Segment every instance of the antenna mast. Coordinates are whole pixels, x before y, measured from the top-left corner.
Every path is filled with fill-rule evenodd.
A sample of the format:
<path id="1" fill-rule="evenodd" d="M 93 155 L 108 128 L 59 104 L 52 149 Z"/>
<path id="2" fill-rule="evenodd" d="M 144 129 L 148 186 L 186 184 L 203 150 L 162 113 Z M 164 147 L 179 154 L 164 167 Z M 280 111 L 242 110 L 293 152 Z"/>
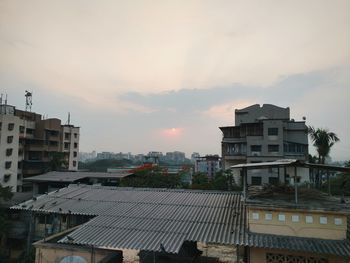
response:
<path id="1" fill-rule="evenodd" d="M 26 100 L 25 111 L 27 111 L 31 112 L 32 104 L 32 92 L 30 92 L 26 90 L 25 93 Z"/>

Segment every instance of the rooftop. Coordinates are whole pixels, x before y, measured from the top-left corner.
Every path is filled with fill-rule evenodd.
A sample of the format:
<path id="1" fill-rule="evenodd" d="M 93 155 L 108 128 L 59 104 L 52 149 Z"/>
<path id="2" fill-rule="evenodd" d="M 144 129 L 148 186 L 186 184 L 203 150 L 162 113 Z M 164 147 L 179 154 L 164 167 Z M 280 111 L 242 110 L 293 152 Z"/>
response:
<path id="1" fill-rule="evenodd" d="M 29 210 L 39 213 L 54 213 L 84 215 L 97 216 L 68 235 L 70 240 L 66 237 L 57 242 L 81 245 L 92 245 L 98 247 L 114 249 L 129 249 L 161 251 L 161 243 L 167 252 L 177 253 L 184 241 L 198 241 L 206 243 L 233 244 L 243 244 L 245 237 L 246 221 L 244 208 L 240 194 L 228 192 L 185 190 L 153 189 L 106 187 L 102 187 L 82 185 L 70 185 L 70 186 L 30 200 L 19 205 L 13 206 L 12 209 Z"/>
<path id="2" fill-rule="evenodd" d="M 10 208 L 18 210 L 28 210 L 38 213 L 49 213 L 95 216 L 90 221 L 78 227 L 57 241 L 60 244 L 67 244 L 87 246 L 108 249 L 128 249 L 158 251 L 165 251 L 171 253 L 178 253 L 184 241 L 194 241 L 198 242 L 294 250 L 295 251 L 311 252 L 346 256 L 350 256 L 350 240 L 327 240 L 287 236 L 270 235 L 253 233 L 248 231 L 245 205 L 240 194 L 232 192 L 208 191 L 197 190 L 133 188 L 109 187 L 82 185 L 69 185 L 68 187 L 37 197 Z"/>
<path id="3" fill-rule="evenodd" d="M 109 179 L 117 179 L 126 177 L 132 175 L 132 173 L 126 172 L 124 171 L 116 173 L 91 172 L 76 172 L 69 171 L 65 172 L 49 172 L 44 174 L 31 177 L 28 177 L 23 179 L 24 181 L 35 182 L 56 182 L 73 183 L 79 180 L 86 178 Z"/>
<path id="4" fill-rule="evenodd" d="M 294 195 L 295 188 L 293 187 L 282 185 L 278 186 L 266 185 L 264 186 L 252 186 L 248 188 L 248 196 L 246 200 L 246 204 L 252 206 L 257 206 L 263 208 L 285 208 L 306 210 L 342 212 L 350 213 L 350 202 L 341 202 L 341 198 L 332 196 L 314 189 L 302 188 L 298 189 L 298 204 L 295 203 L 295 193 Z"/>

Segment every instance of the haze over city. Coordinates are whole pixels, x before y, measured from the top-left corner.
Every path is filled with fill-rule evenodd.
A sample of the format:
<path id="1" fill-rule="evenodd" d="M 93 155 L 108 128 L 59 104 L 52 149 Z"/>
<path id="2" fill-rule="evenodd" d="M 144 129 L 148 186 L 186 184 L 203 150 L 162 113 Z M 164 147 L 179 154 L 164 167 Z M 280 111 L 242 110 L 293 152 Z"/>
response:
<path id="1" fill-rule="evenodd" d="M 103 1 L 1 1 L 0 6 L 0 75 L 1 93 L 8 93 L 8 103 L 23 110 L 25 101 L 24 90 L 33 91 L 33 111 L 66 120 L 69 111 L 72 123 L 81 127 L 80 151 L 106 151 L 144 153 L 152 150 L 163 151 L 184 150 L 188 155 L 194 151 L 202 153 L 220 153 L 221 132 L 217 127 L 234 125 L 234 109 L 256 104 L 270 103 L 283 107 L 290 107 L 292 119 L 300 120 L 305 116 L 307 125 L 326 128 L 336 133 L 341 141 L 332 148 L 331 155 L 334 160 L 348 160 L 350 147 L 348 136 L 350 125 L 348 120 L 350 92 L 350 1 L 264 1 L 263 5 L 258 1 L 224 1 L 219 4 L 215 1 Z"/>

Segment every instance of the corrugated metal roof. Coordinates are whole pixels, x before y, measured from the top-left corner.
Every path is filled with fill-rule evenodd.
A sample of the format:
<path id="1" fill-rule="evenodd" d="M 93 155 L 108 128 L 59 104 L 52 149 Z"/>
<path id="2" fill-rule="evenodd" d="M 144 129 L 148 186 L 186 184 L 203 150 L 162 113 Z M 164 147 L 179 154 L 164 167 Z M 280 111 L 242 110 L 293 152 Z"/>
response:
<path id="1" fill-rule="evenodd" d="M 276 166 L 288 166 L 296 164 L 300 164 L 300 161 L 299 161 L 295 159 L 281 159 L 279 160 L 278 160 L 270 162 L 250 163 L 245 163 L 234 165 L 230 167 L 231 169 L 248 168 L 260 168 Z"/>
<path id="2" fill-rule="evenodd" d="M 312 238 L 271 235 L 265 234 L 249 233 L 245 242 L 245 246 L 253 247 L 273 249 L 281 249 L 295 251 L 304 252 L 308 252 L 320 254 L 327 254 L 341 256 L 350 257 L 350 240 L 327 240 Z"/>
<path id="3" fill-rule="evenodd" d="M 167 252 L 177 253 L 185 240 L 192 241 L 210 242 L 222 244 L 243 244 L 245 229 L 245 211 L 240 195 L 236 193 L 209 191 L 126 188 L 102 187 L 80 185 L 72 185 L 68 187 L 39 197 L 13 207 L 13 209 L 29 209 L 33 211 L 54 213 L 90 215 L 97 216 L 70 234 L 71 241 L 66 237 L 58 242 L 65 243 L 70 243 L 118 249 L 136 249 L 161 251 L 161 243 Z"/>
<path id="4" fill-rule="evenodd" d="M 350 240 L 328 240 L 252 233 L 248 233 L 247 229 L 245 204 L 241 201 L 241 194 L 226 192 L 183 190 L 151 189 L 109 187 L 78 185 L 70 185 L 70 186 L 12 207 L 12 209 L 30 210 L 40 212 L 87 215 L 95 216 L 94 218 L 69 234 L 69 240 L 66 236 L 58 242 L 100 247 L 112 249 L 129 249 L 161 251 L 161 244 L 169 253 L 177 253 L 184 241 L 196 241 L 210 243 L 240 245 L 252 247 L 280 249 L 344 256 L 350 256 Z"/>
<path id="5" fill-rule="evenodd" d="M 25 178 L 23 179 L 24 181 L 35 182 L 57 182 L 72 183 L 85 178 L 91 178 L 110 179 L 123 178 L 133 174 L 125 171 L 116 173 L 93 172 L 74 172 L 70 171 L 64 172 L 60 172 L 52 171 L 54 172 L 49 172 L 44 174 Z"/>

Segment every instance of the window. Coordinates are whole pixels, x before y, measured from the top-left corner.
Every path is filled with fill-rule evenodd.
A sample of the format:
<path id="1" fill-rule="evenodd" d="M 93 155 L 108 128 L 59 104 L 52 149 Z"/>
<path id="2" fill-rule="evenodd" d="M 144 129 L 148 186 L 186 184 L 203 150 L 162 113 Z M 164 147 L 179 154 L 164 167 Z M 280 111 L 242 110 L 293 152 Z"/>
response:
<path id="1" fill-rule="evenodd" d="M 265 216 L 265 220 L 270 221 L 272 220 L 272 214 L 270 213 L 266 213 Z"/>
<path id="2" fill-rule="evenodd" d="M 253 220 L 259 220 L 259 213 L 254 212 L 253 214 L 252 212 L 252 216 Z"/>
<path id="3" fill-rule="evenodd" d="M 277 136 L 278 134 L 278 128 L 268 128 L 268 136 Z"/>
<path id="4" fill-rule="evenodd" d="M 65 133 L 65 139 L 68 140 L 70 139 L 70 134 L 69 133 Z"/>
<path id="5" fill-rule="evenodd" d="M 73 167 L 76 167 L 77 163 L 76 161 L 73 161 Z"/>
<path id="6" fill-rule="evenodd" d="M 284 263 L 292 263 L 290 262 L 297 263 L 327 263 L 329 262 L 328 259 L 324 258 L 320 258 L 316 256 L 312 255 L 313 256 L 297 255 L 280 254 L 270 253 L 266 253 L 266 262 L 269 263 L 277 263 L 275 262 Z"/>
<path id="7" fill-rule="evenodd" d="M 65 149 L 69 149 L 70 145 L 71 144 L 66 142 L 65 141 L 64 146 Z"/>
<path id="8" fill-rule="evenodd" d="M 26 131 L 27 134 L 33 134 L 34 132 L 34 130 L 29 128 L 27 128 Z"/>
<path id="9" fill-rule="evenodd" d="M 10 169 L 12 164 L 12 162 L 11 161 L 7 161 L 6 163 L 5 161 L 5 167 L 6 169 Z"/>
<path id="10" fill-rule="evenodd" d="M 77 157 L 77 152 L 75 150 L 73 153 L 74 158 L 75 157 Z"/>
<path id="11" fill-rule="evenodd" d="M 311 224 L 313 223 L 313 216 L 306 216 L 305 219 L 306 223 Z"/>
<path id="12" fill-rule="evenodd" d="M 282 222 L 283 222 L 287 219 L 285 219 L 285 214 L 279 214 L 278 216 L 278 220 Z"/>
<path id="13" fill-rule="evenodd" d="M 342 225 L 342 219 L 340 218 L 334 218 L 334 224 L 337 225 Z"/>
<path id="14" fill-rule="evenodd" d="M 25 127 L 24 126 L 20 126 L 19 129 L 19 130 L 20 133 L 24 133 L 25 129 Z"/>
<path id="15" fill-rule="evenodd" d="M 2 122 L 0 122 L 0 131 L 2 127 Z"/>
<path id="16" fill-rule="evenodd" d="M 22 179 L 22 175 L 21 174 L 17 174 L 17 179 L 20 180 Z"/>
<path id="17" fill-rule="evenodd" d="M 320 224 L 327 224 L 327 217 L 321 216 L 320 219 Z"/>
<path id="18" fill-rule="evenodd" d="M 273 185 L 277 185 L 279 182 L 277 177 L 269 177 L 269 184 Z"/>
<path id="19" fill-rule="evenodd" d="M 74 133 L 74 138 L 77 138 L 77 133 Z"/>
<path id="20" fill-rule="evenodd" d="M 251 145 L 251 151 L 254 152 L 261 152 L 262 146 L 260 145 Z"/>
<path id="21" fill-rule="evenodd" d="M 261 185 L 262 179 L 260 176 L 252 176 L 251 180 L 252 178 L 252 185 Z"/>
<path id="22" fill-rule="evenodd" d="M 299 219 L 299 215 L 292 215 L 292 222 L 299 222 L 300 218 Z"/>
<path id="23" fill-rule="evenodd" d="M 74 148 L 77 148 L 78 147 L 78 143 L 74 143 Z"/>
<path id="24" fill-rule="evenodd" d="M 8 136 L 7 139 L 7 143 L 12 143 L 13 141 L 13 136 Z"/>
<path id="25" fill-rule="evenodd" d="M 279 145 L 268 145 L 268 152 L 279 152 Z"/>
<path id="26" fill-rule="evenodd" d="M 8 182 L 10 180 L 11 174 L 5 174 L 4 177 L 3 181 L 4 179 L 4 182 Z"/>
<path id="27" fill-rule="evenodd" d="M 14 123 L 9 123 L 8 126 L 8 130 L 11 131 L 14 129 Z"/>
<path id="28" fill-rule="evenodd" d="M 11 156 L 13 151 L 13 149 L 12 148 L 8 148 L 7 150 L 6 148 L 6 156 Z"/>

